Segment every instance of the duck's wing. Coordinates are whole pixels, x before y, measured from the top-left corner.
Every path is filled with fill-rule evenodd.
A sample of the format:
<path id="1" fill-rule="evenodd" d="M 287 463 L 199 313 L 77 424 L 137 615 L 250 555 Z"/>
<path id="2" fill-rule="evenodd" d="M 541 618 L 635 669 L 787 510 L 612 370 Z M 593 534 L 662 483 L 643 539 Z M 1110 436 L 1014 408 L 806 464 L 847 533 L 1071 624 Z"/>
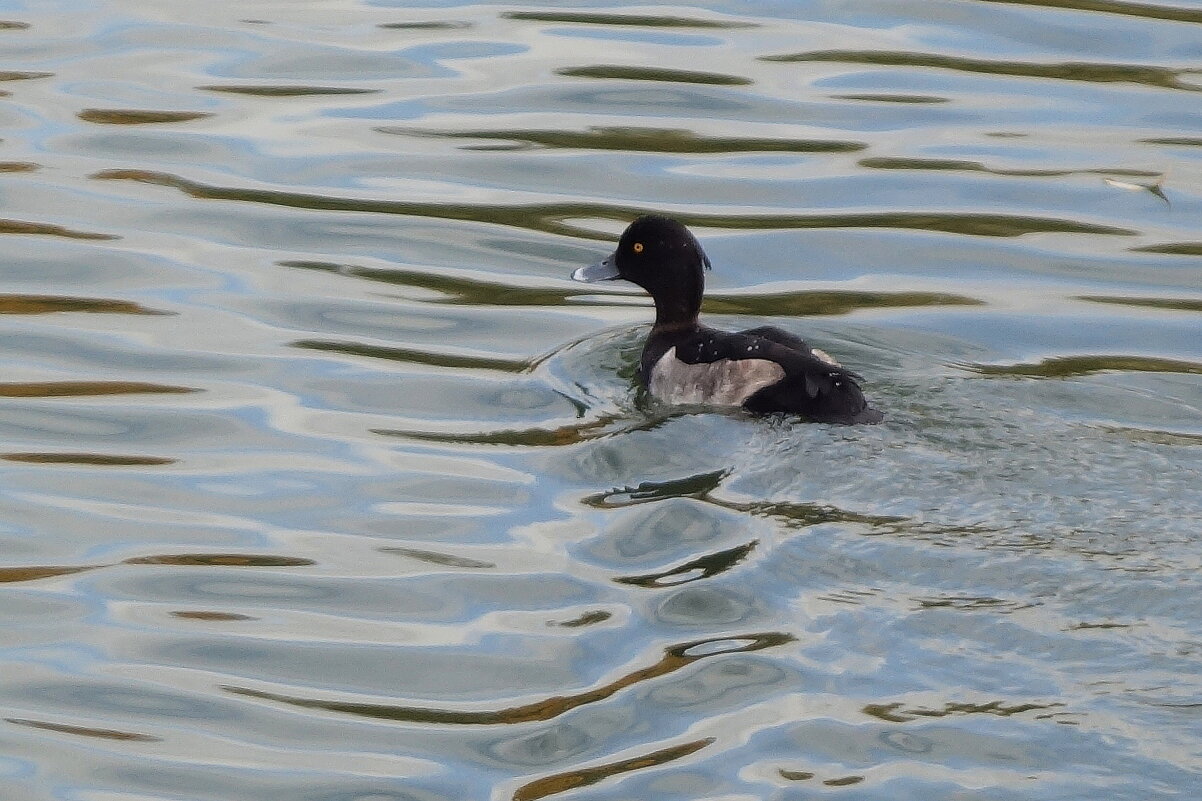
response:
<path id="1" fill-rule="evenodd" d="M 858 376 L 851 371 L 823 360 L 811 353 L 807 355 L 790 349 L 787 354 L 779 355 L 778 359 L 786 374 L 781 380 L 756 392 L 744 401 L 743 406 L 753 412 L 793 412 L 816 422 L 853 423 L 877 423 L 883 419 L 883 414 L 869 405 L 861 389 Z"/>
<path id="2" fill-rule="evenodd" d="M 884 415 L 870 407 L 861 390 L 859 375 L 841 365 L 827 354 L 810 346 L 794 334 L 772 326 L 765 326 L 722 337 L 726 358 L 741 359 L 760 358 L 778 364 L 785 374 L 778 381 L 759 389 L 744 400 L 742 406 L 753 412 L 785 411 L 800 414 L 815 421 L 849 423 L 873 423 L 882 421 Z"/>
<path id="3" fill-rule="evenodd" d="M 843 367 L 840 363 L 825 351 L 812 347 L 796 335 L 774 326 L 765 326 L 751 329 L 738 333 L 745 335 L 762 337 L 804 354 L 812 355 L 822 362 L 835 367 Z M 858 381 L 862 380 L 858 374 L 848 370 L 849 374 Z"/>
<path id="4" fill-rule="evenodd" d="M 811 348 L 806 342 L 796 335 L 774 326 L 763 326 L 743 331 L 738 333 L 745 336 L 761 337 L 798 351 L 811 352 Z"/>
<path id="5" fill-rule="evenodd" d="M 867 405 L 855 374 L 814 351 L 793 334 L 770 327 L 732 333 L 697 326 L 693 331 L 679 333 L 653 350 L 655 361 L 648 365 L 648 386 L 654 396 L 678 403 L 730 403 L 743 406 L 753 412 L 792 412 L 816 421 L 849 423 L 878 422 L 884 416 Z"/>

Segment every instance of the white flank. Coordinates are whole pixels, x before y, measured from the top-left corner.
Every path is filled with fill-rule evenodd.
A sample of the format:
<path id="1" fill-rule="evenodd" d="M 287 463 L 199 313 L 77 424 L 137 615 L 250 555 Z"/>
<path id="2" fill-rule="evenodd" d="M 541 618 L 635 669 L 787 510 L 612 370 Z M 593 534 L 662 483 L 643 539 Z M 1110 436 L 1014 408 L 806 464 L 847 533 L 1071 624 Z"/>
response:
<path id="1" fill-rule="evenodd" d="M 775 362 L 763 359 L 721 360 L 710 363 L 688 364 L 678 360 L 674 346 L 653 366 L 648 387 L 653 397 L 668 404 L 700 404 L 726 406 L 739 406 L 756 392 L 781 380 L 785 374 L 784 368 Z"/>

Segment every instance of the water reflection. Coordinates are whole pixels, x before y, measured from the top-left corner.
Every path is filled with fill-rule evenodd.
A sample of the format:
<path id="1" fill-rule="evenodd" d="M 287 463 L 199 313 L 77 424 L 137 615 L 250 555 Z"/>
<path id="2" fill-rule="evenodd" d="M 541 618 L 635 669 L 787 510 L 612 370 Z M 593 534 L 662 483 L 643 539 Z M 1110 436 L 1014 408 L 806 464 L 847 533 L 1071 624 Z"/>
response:
<path id="1" fill-rule="evenodd" d="M 1198 69 L 1174 69 L 1156 66 L 1078 62 L 1053 63 L 1049 64 L 1013 61 L 976 59 L 930 53 L 847 50 L 823 50 L 789 54 L 765 56 L 764 61 L 783 63 L 828 62 L 882 66 L 925 67 L 991 75 L 1105 83 L 1117 82 L 1188 91 L 1202 91 L 1201 87 L 1181 78 L 1185 75 L 1197 73 Z"/>
<path id="2" fill-rule="evenodd" d="M 0 298 L 0 314 L 45 314 L 63 312 L 150 315 L 165 315 L 173 313 L 148 308 L 136 302 L 110 299 L 61 296 L 4 294 Z"/>
<path id="3" fill-rule="evenodd" d="M 753 23 L 734 20 L 715 20 L 696 17 L 601 13 L 596 12 L 536 11 L 523 11 L 519 12 L 505 12 L 500 15 L 507 19 L 543 22 L 661 28 L 710 28 L 733 29 L 758 27 Z"/>
<path id="4" fill-rule="evenodd" d="M 243 687 L 227 686 L 222 689 L 235 694 L 305 708 L 314 708 L 356 716 L 406 722 L 463 725 L 484 725 L 511 724 L 552 720 L 576 708 L 603 701 L 629 687 L 674 673 L 702 659 L 712 656 L 751 652 L 776 647 L 792 641 L 791 635 L 776 633 L 751 634 L 738 639 L 701 640 L 668 647 L 659 662 L 626 674 L 605 685 L 573 695 L 551 697 L 529 704 L 496 710 L 475 711 L 345 702 L 297 697 Z"/>
<path id="5" fill-rule="evenodd" d="M 702 136 L 687 129 L 676 129 L 606 126 L 591 126 L 583 131 L 557 130 L 499 130 L 439 131 L 393 127 L 380 127 L 380 132 L 403 135 L 463 139 L 500 140 L 551 149 L 593 149 L 629 152 L 695 153 L 768 153 L 772 152 L 827 153 L 855 152 L 867 148 L 865 143 L 836 140 Z M 521 149 L 523 145 L 466 145 L 464 149 Z"/>
<path id="6" fill-rule="evenodd" d="M 175 4 L 169 15 L 123 0 L 113 7 L 30 4 L 0 26 L 5 48 L 4 290 L 0 297 L 6 373 L 0 388 L 1 781 L 6 798 L 170 798 L 322 801 L 579 798 L 785 798 L 826 793 L 859 798 L 1176 799 L 1196 789 L 1202 629 L 1197 538 L 1202 472 L 1198 153 L 1196 10 L 1144 0 L 997 0 L 917 7 L 893 3 L 580 9 L 374 4 L 242 5 L 235 16 L 202 4 Z M 586 290 L 565 280 L 571 268 L 603 254 L 633 215 L 669 213 L 700 229 L 716 266 L 704 310 L 727 328 L 779 325 L 863 368 L 891 420 L 866 432 L 717 410 L 663 408 L 642 395 L 635 376 L 648 302 L 635 292 Z"/>
<path id="7" fill-rule="evenodd" d="M 8 219 L 0 219 L 0 234 L 32 235 L 58 237 L 85 240 L 114 240 L 120 238 L 116 235 L 77 230 L 56 224 Z"/>
<path id="8" fill-rule="evenodd" d="M 214 116 L 209 112 L 162 111 L 129 109 L 105 109 L 91 108 L 78 111 L 77 115 L 82 121 L 100 124 L 135 125 L 185 122 Z"/>
<path id="9" fill-rule="evenodd" d="M 99 180 L 125 180 L 174 187 L 195 198 L 240 201 L 316 210 L 371 212 L 454 220 L 471 220 L 581 237 L 610 239 L 573 224 L 574 219 L 629 220 L 657 209 L 581 203 L 533 204 L 526 206 L 451 204 L 359 199 L 268 190 L 239 189 L 205 185 L 165 173 L 137 170 L 104 170 L 91 176 Z M 1063 233 L 1132 236 L 1138 232 L 1124 228 L 1062 219 L 987 213 L 895 212 L 883 213 L 798 215 L 715 215 L 684 213 L 674 215 L 686 226 L 737 229 L 844 228 L 901 228 L 981 236 L 1012 237 L 1035 233 Z"/>

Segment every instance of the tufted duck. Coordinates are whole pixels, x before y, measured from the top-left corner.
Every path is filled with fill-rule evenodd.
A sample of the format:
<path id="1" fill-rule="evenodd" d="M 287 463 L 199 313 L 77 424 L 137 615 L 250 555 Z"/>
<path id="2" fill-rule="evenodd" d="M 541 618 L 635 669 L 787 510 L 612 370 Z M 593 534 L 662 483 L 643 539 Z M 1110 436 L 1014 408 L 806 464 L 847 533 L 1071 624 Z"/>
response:
<path id="1" fill-rule="evenodd" d="M 861 391 L 858 377 L 821 351 L 812 348 L 796 336 L 769 325 L 734 333 L 711 329 L 698 323 L 704 285 L 703 269 L 710 269 L 710 262 L 694 236 L 682 224 L 670 218 L 650 215 L 639 217 L 626 228 L 615 252 L 598 264 L 576 270 L 571 277 L 586 282 L 624 278 L 644 288 L 654 300 L 657 315 L 641 356 L 640 378 L 653 397 L 666 403 L 741 406 L 755 413 L 792 412 L 817 422 L 850 423 L 875 423 L 884 419 L 881 412 L 869 406 Z"/>

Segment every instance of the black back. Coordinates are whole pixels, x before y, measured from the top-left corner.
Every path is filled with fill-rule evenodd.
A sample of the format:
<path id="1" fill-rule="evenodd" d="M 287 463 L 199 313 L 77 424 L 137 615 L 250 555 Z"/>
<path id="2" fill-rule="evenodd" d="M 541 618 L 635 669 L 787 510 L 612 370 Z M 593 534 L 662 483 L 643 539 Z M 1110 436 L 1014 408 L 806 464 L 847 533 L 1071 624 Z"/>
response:
<path id="1" fill-rule="evenodd" d="M 692 328 L 658 332 L 653 329 L 642 354 L 640 374 L 645 386 L 649 383 L 650 371 L 669 349 L 676 347 L 675 357 L 687 364 L 708 364 L 723 360 L 761 359 L 774 362 L 783 368 L 785 375 L 781 380 L 754 393 L 742 405 L 754 413 L 785 412 L 797 414 L 816 422 L 849 423 L 875 423 L 883 419 L 883 415 L 868 405 L 855 374 L 840 366 L 833 365 L 817 357 L 803 340 L 778 328 L 765 327 L 732 333 L 697 325 Z"/>

